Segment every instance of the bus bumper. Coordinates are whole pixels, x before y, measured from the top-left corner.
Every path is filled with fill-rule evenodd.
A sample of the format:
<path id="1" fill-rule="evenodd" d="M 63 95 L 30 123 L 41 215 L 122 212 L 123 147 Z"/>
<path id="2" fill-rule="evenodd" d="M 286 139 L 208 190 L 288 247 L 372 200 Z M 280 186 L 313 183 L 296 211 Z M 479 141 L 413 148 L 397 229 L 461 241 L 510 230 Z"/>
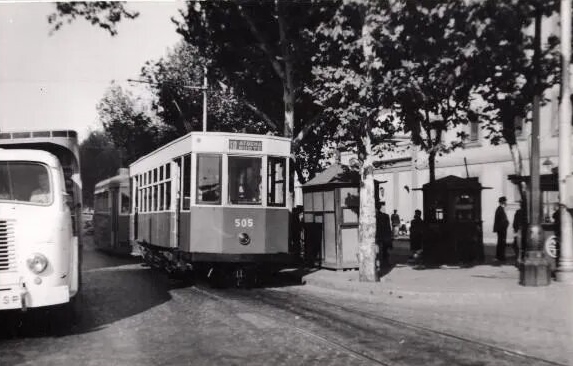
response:
<path id="1" fill-rule="evenodd" d="M 25 286 L 12 286 L 14 287 L 0 289 L 0 310 L 18 309 L 25 310 L 28 308 L 33 308 L 61 304 L 69 302 L 70 298 L 70 292 L 69 288 L 66 284 L 65 286 L 59 286 L 43 288 L 28 288 Z"/>

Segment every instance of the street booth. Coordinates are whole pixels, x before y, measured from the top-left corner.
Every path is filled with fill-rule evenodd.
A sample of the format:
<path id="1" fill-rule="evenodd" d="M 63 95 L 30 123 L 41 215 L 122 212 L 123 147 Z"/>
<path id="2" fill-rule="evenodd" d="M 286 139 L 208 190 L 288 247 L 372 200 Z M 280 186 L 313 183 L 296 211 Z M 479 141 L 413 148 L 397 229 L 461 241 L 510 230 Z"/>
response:
<path id="1" fill-rule="evenodd" d="M 437 264 L 450 264 L 480 262 L 484 262 L 484 252 L 481 213 L 481 193 L 483 188 L 477 178 L 462 178 L 451 175 L 423 185 L 424 235 L 423 248 L 425 261 Z"/>
<path id="2" fill-rule="evenodd" d="M 360 182 L 359 174 L 343 165 L 334 164 L 302 186 L 303 194 L 304 216 L 305 258 L 307 261 L 324 268 L 335 269 L 345 269 L 358 268 L 359 264 L 357 259 L 358 243 L 359 186 Z"/>

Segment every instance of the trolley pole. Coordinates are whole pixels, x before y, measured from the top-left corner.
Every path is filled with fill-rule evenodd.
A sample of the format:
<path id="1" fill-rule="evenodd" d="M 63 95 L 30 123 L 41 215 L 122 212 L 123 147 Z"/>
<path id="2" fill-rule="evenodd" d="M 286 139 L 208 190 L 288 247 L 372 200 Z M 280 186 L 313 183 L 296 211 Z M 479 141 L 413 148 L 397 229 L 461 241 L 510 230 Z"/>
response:
<path id="1" fill-rule="evenodd" d="M 561 51 L 562 69 L 561 92 L 560 110 L 559 119 L 559 164 L 558 171 L 559 177 L 560 227 L 560 254 L 557 272 L 557 280 L 561 282 L 573 283 L 573 223 L 571 215 L 566 204 L 567 197 L 573 193 L 568 191 L 568 187 L 565 181 L 571 172 L 571 146 L 570 146 L 572 127 L 571 126 L 571 91 L 570 84 L 571 80 L 570 73 L 571 33 L 571 0 L 561 0 L 561 7 L 560 11 L 561 23 Z"/>
<path id="2" fill-rule="evenodd" d="M 529 228 L 524 261 L 520 266 L 520 284 L 526 286 L 545 286 L 549 285 L 551 278 L 549 263 L 545 257 L 543 250 L 543 231 L 540 220 L 541 216 L 540 173 L 540 102 L 539 79 L 539 65 L 541 49 L 541 12 L 536 9 L 535 20 L 535 47 L 533 59 L 534 65 L 534 83 L 535 93 L 533 104 L 530 161 L 531 191 L 531 208 L 530 217 L 531 219 Z"/>

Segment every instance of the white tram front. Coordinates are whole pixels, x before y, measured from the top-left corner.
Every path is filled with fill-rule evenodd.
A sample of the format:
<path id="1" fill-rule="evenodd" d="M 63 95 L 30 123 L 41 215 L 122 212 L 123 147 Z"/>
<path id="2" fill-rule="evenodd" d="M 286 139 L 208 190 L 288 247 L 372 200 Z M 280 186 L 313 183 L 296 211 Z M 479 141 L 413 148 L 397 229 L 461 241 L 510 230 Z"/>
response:
<path id="1" fill-rule="evenodd" d="M 289 202 L 288 198 L 290 139 L 274 136 L 208 132 L 192 132 L 164 146 L 134 162 L 130 167 L 132 190 L 131 241 L 150 264 L 165 267 L 169 270 L 185 268 L 232 271 L 242 277 L 244 268 L 286 263 L 291 259 L 289 252 Z"/>

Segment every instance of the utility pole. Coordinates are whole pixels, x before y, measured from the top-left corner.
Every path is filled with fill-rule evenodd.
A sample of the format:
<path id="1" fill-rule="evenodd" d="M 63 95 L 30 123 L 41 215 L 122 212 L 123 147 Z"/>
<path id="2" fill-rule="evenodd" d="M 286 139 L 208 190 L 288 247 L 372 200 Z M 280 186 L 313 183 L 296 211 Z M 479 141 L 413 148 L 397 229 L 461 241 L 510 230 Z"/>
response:
<path id="1" fill-rule="evenodd" d="M 202 88 L 203 92 L 203 122 L 202 124 L 203 128 L 203 132 L 207 132 L 207 86 L 208 88 L 207 82 L 208 84 L 207 77 L 207 68 L 205 65 L 203 68 L 203 74 L 204 72 L 203 79 L 203 84 Z"/>
<path id="2" fill-rule="evenodd" d="M 572 114 L 571 110 L 570 65 L 571 41 L 571 0 L 561 0 L 561 30 L 561 54 L 562 66 L 561 95 L 559 121 L 559 164 L 558 171 L 559 177 L 560 227 L 560 253 L 557 274 L 557 280 L 561 282 L 573 283 L 573 221 L 566 205 L 567 197 L 573 193 L 569 191 L 566 178 L 571 175 L 571 147 L 570 145 L 572 128 L 571 123 Z"/>
<path id="3" fill-rule="evenodd" d="M 550 267 L 548 261 L 543 252 L 543 230 L 541 226 L 540 164 L 540 100 L 541 96 L 539 84 L 539 68 L 541 49 L 541 25 L 542 15 L 540 9 L 536 9 L 535 16 L 534 57 L 533 55 L 534 71 L 533 81 L 535 90 L 533 103 L 533 107 L 530 160 L 530 174 L 531 180 L 530 189 L 531 201 L 530 224 L 529 228 L 524 261 L 520 266 L 520 284 L 526 286 L 545 286 L 549 285 L 551 278 Z"/>

